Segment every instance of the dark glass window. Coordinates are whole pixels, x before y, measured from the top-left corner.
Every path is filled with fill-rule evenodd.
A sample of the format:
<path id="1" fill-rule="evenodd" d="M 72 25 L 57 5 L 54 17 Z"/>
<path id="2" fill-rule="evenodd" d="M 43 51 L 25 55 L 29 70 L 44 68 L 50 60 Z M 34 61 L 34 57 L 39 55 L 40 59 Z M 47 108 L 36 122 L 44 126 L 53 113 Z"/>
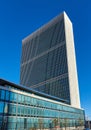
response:
<path id="1" fill-rule="evenodd" d="M 24 118 L 24 128 L 27 128 L 27 118 Z"/>

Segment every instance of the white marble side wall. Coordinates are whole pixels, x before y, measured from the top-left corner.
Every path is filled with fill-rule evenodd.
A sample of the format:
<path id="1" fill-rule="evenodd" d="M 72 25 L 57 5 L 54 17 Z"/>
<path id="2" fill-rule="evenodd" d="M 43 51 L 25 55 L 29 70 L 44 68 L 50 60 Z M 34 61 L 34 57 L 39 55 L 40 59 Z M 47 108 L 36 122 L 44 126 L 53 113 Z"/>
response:
<path id="1" fill-rule="evenodd" d="M 67 57 L 68 67 L 69 84 L 70 92 L 70 96 L 71 104 L 73 107 L 80 108 L 80 100 L 79 93 L 78 82 L 77 71 L 76 64 L 75 51 L 74 44 L 73 31 L 72 24 L 65 12 L 64 11 L 64 16 L 65 30 L 66 44 Z"/>

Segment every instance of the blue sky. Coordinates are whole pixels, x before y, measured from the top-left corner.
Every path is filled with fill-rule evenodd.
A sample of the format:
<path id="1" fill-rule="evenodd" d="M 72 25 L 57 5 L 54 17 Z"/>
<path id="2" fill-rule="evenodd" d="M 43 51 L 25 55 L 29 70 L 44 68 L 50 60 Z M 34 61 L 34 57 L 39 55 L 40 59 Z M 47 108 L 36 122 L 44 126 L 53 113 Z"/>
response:
<path id="1" fill-rule="evenodd" d="M 54 17 L 60 13 L 64 11 L 66 11 L 66 12 L 70 18 L 73 24 L 74 30 L 75 47 L 76 51 L 77 67 L 78 72 L 78 76 L 80 92 L 81 102 L 81 106 L 85 109 L 86 115 L 88 115 L 91 119 L 91 41 L 90 37 L 91 31 L 91 14 L 90 16 L 91 8 L 90 10 L 91 1 L 89 0 L 79 0 L 81 1 L 75 0 L 24 0 L 1 0 L 0 3 L 0 77 L 19 84 L 20 67 L 21 53 L 21 45 L 22 39 L 31 33 Z"/>

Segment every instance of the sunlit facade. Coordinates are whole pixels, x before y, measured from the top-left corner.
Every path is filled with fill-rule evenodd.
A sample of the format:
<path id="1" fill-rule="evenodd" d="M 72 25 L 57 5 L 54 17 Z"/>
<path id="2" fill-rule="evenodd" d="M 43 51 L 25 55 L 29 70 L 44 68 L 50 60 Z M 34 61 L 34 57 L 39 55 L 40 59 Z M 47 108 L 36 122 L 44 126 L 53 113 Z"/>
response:
<path id="1" fill-rule="evenodd" d="M 61 128 L 61 130 L 65 130 L 63 129 L 66 128 L 66 130 L 70 128 L 70 130 L 74 128 L 79 128 L 77 127 L 83 128 L 84 124 L 84 110 L 80 109 L 77 109 L 69 105 L 65 104 L 66 100 L 62 100 L 58 98 L 53 97 L 34 90 L 23 86 L 17 85 L 13 83 L 0 79 L 0 130 L 31 130 L 44 129 L 57 128 Z"/>
<path id="2" fill-rule="evenodd" d="M 48 94 L 54 96 L 61 98 L 65 100 L 68 100 L 71 106 L 80 108 L 80 103 L 79 94 L 78 83 L 76 65 L 74 42 L 72 24 L 65 12 L 63 12 L 63 13 L 59 15 L 40 28 L 36 31 L 22 40 L 22 50 L 21 67 L 20 80 L 20 84 Z"/>

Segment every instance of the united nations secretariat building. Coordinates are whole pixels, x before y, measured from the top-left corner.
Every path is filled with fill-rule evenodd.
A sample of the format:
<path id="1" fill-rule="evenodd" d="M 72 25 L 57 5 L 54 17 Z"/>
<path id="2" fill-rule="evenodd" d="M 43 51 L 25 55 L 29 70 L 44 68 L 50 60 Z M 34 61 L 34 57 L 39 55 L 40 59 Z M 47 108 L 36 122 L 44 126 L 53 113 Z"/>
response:
<path id="1" fill-rule="evenodd" d="M 85 117 L 84 110 L 80 106 L 80 100 L 78 83 L 76 63 L 74 43 L 72 24 L 65 12 L 57 16 L 46 24 L 33 33 L 22 40 L 22 52 L 20 72 L 20 85 L 13 83 L 3 79 L 0 79 L 0 130 L 79 130 L 83 130 L 85 123 Z"/>

